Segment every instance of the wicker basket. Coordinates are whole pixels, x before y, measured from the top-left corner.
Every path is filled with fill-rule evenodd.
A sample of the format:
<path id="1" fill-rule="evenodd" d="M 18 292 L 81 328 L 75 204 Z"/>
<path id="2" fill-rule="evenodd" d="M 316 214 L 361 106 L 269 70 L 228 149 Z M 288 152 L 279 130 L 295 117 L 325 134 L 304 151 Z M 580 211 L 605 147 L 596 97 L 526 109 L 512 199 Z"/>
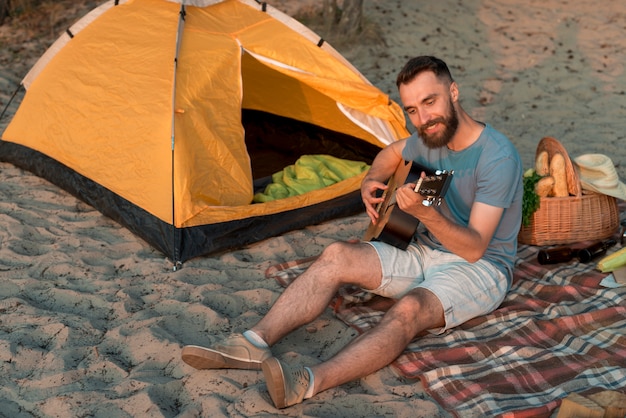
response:
<path id="1" fill-rule="evenodd" d="M 619 229 L 619 213 L 617 201 L 614 197 L 602 194 L 589 192 L 583 193 L 578 174 L 565 149 L 558 140 L 547 136 L 538 143 L 535 158 L 545 149 L 550 157 L 559 151 L 564 157 L 568 185 L 569 197 L 540 197 L 540 208 L 533 214 L 529 225 L 521 227 L 518 237 L 520 243 L 540 246 L 544 245 L 567 244 L 590 240 L 598 240 L 610 237 Z"/>

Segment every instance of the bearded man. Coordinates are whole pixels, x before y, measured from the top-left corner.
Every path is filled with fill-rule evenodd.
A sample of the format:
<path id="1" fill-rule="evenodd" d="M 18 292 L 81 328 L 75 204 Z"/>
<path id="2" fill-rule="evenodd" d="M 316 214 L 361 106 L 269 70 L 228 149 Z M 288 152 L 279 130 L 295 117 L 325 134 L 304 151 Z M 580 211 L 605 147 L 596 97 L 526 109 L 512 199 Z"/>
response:
<path id="1" fill-rule="evenodd" d="M 366 211 L 374 224 L 380 220 L 376 207 L 383 199 L 379 192 L 387 188 L 386 182 L 403 160 L 433 170 L 453 170 L 454 174 L 442 205 L 423 205 L 424 197 L 414 191 L 415 183 L 397 188 L 396 199 L 398 207 L 419 220 L 422 227 L 406 250 L 378 241 L 352 243 L 338 242 L 329 245 L 315 262 L 282 293 L 265 317 L 249 330 L 229 337 L 211 347 L 185 346 L 182 352 L 183 361 L 199 369 L 224 368 L 262 369 L 271 398 L 278 409 L 302 402 L 322 391 L 371 374 L 394 361 L 417 335 L 424 331 L 443 333 L 477 316 L 486 314 L 498 307 L 510 288 L 522 207 L 522 163 L 514 146 L 506 137 L 487 124 L 474 120 L 460 105 L 458 87 L 445 63 L 436 57 L 420 56 L 410 60 L 398 74 L 397 83 L 402 104 L 416 130 L 410 137 L 389 145 L 378 154 L 362 184 L 361 191 Z M 291 367 L 271 355 L 270 347 L 291 331 L 312 321 L 324 311 L 339 288 L 344 285 L 355 285 L 394 301 L 378 325 L 358 337 L 333 357 L 321 363 L 307 366 Z"/>

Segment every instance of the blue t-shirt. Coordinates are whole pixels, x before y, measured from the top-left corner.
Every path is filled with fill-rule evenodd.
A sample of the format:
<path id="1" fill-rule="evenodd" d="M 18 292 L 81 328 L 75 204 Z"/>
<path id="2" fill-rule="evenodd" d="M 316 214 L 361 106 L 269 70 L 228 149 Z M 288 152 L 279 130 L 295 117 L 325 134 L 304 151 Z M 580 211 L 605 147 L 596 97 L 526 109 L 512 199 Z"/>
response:
<path id="1" fill-rule="evenodd" d="M 483 258 L 491 262 L 507 275 L 510 284 L 512 280 L 512 272 L 517 250 L 517 237 L 521 225 L 523 189 L 523 166 L 517 150 L 507 137 L 487 124 L 477 140 L 470 146 L 460 151 L 453 151 L 445 147 L 434 149 L 426 147 L 416 133 L 407 139 L 402 157 L 433 170 L 441 170 L 454 171 L 452 180 L 442 203 L 437 208 L 445 217 L 462 226 L 468 226 L 471 208 L 474 202 L 479 202 L 504 209 L 502 217 Z M 427 232 L 421 236 L 423 242 L 432 247 L 447 251 L 436 238 Z"/>

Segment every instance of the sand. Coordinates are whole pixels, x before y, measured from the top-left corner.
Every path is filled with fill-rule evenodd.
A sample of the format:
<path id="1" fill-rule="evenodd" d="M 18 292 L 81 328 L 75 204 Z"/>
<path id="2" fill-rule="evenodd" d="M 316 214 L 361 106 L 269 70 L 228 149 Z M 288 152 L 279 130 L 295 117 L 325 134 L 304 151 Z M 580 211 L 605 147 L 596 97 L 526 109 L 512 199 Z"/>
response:
<path id="1" fill-rule="evenodd" d="M 272 406 L 261 373 L 248 371 L 197 371 L 180 361 L 180 348 L 187 344 L 207 345 L 227 334 L 251 326 L 267 311 L 282 289 L 273 281 L 265 279 L 263 270 L 275 263 L 319 254 L 329 242 L 360 237 L 368 223 L 364 213 L 296 231 L 234 251 L 190 260 L 176 273 L 167 259 L 124 228 L 48 182 L 5 163 L 0 163 L 0 415 L 13 417 L 128 416 L 172 417 L 219 416 L 279 416 L 351 417 L 362 416 L 427 417 L 449 416 L 426 394 L 420 382 L 403 380 L 388 367 L 362 380 L 329 390 L 298 406 L 279 411 Z M 583 0 L 499 0 L 437 1 L 365 0 L 364 11 L 370 25 L 381 34 L 385 44 L 363 41 L 337 47 L 374 84 L 398 101 L 394 75 L 410 56 L 433 53 L 447 61 L 460 87 L 462 104 L 470 114 L 507 134 L 517 147 L 527 168 L 532 166 L 536 144 L 544 135 L 558 138 L 573 157 L 586 153 L 602 153 L 611 156 L 622 179 L 626 178 L 626 92 L 626 13 L 619 1 L 606 1 L 600 6 Z M 11 21 L 0 27 L 0 105 L 4 107 L 23 75 L 65 27 L 97 3 L 60 1 L 28 24 Z M 274 353 L 290 362 L 306 364 L 327 359 L 357 334 L 327 311 L 322 317 L 276 344 Z M 293 14 L 315 3 L 280 0 L 268 2 Z M 19 103 L 20 95 L 9 109 L 9 116 Z M 11 117 L 0 120 L 2 130 Z"/>

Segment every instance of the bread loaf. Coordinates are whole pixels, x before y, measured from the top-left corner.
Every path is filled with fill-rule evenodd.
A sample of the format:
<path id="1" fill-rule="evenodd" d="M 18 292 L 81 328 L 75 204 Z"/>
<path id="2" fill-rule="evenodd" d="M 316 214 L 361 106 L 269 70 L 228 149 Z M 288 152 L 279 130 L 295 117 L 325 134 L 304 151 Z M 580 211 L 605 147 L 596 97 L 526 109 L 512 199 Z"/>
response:
<path id="1" fill-rule="evenodd" d="M 565 159 L 561 153 L 555 153 L 552 157 L 549 164 L 549 170 L 550 174 L 554 179 L 554 184 L 552 192 L 552 195 L 556 197 L 565 197 L 569 196 L 567 181 L 566 171 L 565 166 Z"/>
<path id="2" fill-rule="evenodd" d="M 555 182 L 554 178 L 551 176 L 545 176 L 538 180 L 538 181 L 535 185 L 535 190 L 536 194 L 540 197 L 545 197 L 549 196 L 552 192 Z"/>
<path id="3" fill-rule="evenodd" d="M 549 159 L 548 152 L 544 150 L 537 155 L 536 162 L 535 170 L 538 175 L 543 177 L 549 175 L 550 171 L 549 166 Z"/>

